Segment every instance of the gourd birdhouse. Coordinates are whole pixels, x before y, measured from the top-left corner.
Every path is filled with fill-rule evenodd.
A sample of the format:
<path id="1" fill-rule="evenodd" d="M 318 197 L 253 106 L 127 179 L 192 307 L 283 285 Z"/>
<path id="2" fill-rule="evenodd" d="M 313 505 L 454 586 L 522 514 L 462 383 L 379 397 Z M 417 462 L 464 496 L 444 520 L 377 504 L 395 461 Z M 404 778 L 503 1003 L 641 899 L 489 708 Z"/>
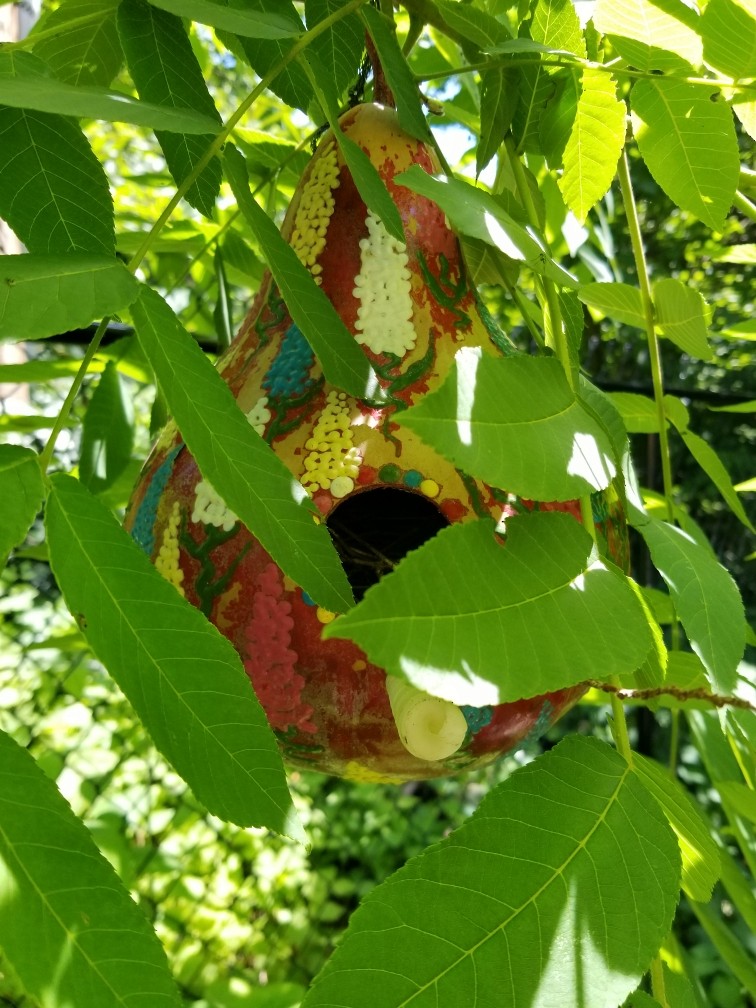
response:
<path id="1" fill-rule="evenodd" d="M 447 525 L 483 516 L 502 517 L 507 488 L 495 490 L 461 472 L 395 421 L 400 412 L 443 383 L 460 348 L 473 346 L 490 355 L 515 352 L 484 309 L 470 280 L 456 236 L 437 205 L 395 182 L 395 176 L 415 164 L 433 174 L 440 170 L 432 150 L 400 129 L 394 109 L 367 103 L 342 116 L 341 130 L 366 152 L 398 205 L 407 243 L 399 243 L 364 204 L 331 132 L 323 135 L 289 207 L 282 233 L 367 355 L 384 391 L 380 408 L 328 384 L 306 337 L 294 323 L 272 276 L 267 275 L 234 343 L 218 362 L 219 370 L 249 421 L 309 493 L 338 550 L 357 600 L 410 550 L 415 549 Z M 491 707 L 458 707 L 420 692 L 383 673 L 350 640 L 322 638 L 322 629 L 335 615 L 318 607 L 275 563 L 201 474 L 175 427 L 169 425 L 149 457 L 127 512 L 126 525 L 166 578 L 234 644 L 289 764 L 361 780 L 406 780 L 438 776 L 484 764 L 546 728 L 584 693 L 581 685 L 546 696 Z M 623 565 L 624 520 L 605 494 L 599 535 L 612 542 L 611 554 Z M 581 514 L 578 502 L 546 506 Z M 509 499 L 509 506 L 540 506 Z"/>

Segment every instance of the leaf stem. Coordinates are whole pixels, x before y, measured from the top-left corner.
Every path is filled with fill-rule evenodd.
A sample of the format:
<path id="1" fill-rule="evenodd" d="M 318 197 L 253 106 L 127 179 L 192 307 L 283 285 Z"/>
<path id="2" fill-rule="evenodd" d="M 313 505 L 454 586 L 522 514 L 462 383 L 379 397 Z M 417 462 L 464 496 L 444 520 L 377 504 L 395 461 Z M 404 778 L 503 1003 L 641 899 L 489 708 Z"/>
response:
<path id="1" fill-rule="evenodd" d="M 645 323 L 658 425 L 664 494 L 670 522 L 674 520 L 674 508 L 673 485 L 666 415 L 663 401 L 664 395 L 662 367 L 650 281 L 644 251 L 642 236 L 630 174 L 626 147 L 618 163 L 618 176 L 627 218 L 629 234 L 638 278 Z"/>
<path id="2" fill-rule="evenodd" d="M 741 192 L 740 190 L 736 191 L 733 203 L 736 208 L 745 216 L 756 222 L 756 205 Z"/>
<path id="3" fill-rule="evenodd" d="M 625 758 L 628 763 L 632 763 L 632 749 L 630 745 L 627 723 L 623 705 L 618 691 L 611 694 L 611 705 L 612 711 L 611 730 L 618 752 Z M 618 683 L 616 680 L 615 684 L 618 688 Z"/>
<path id="4" fill-rule="evenodd" d="M 99 9 L 93 13 L 73 18 L 61 24 L 49 29 L 43 29 L 37 32 L 33 32 L 22 39 L 7 43 L 2 46 L 5 51 L 20 49 L 32 49 L 38 42 L 60 37 L 61 33 L 87 26 L 102 20 L 102 10 Z"/>
<path id="5" fill-rule="evenodd" d="M 45 445 L 39 457 L 39 464 L 44 476 L 51 463 L 56 441 L 69 416 L 76 398 L 92 361 L 99 348 L 100 343 L 111 320 L 110 316 L 102 319 L 87 348 L 78 370 L 74 378 Z"/>
<path id="6" fill-rule="evenodd" d="M 670 1008 L 666 995 L 663 968 L 663 961 L 658 953 L 652 961 L 650 969 L 652 992 L 655 999 L 662 1008 Z"/>

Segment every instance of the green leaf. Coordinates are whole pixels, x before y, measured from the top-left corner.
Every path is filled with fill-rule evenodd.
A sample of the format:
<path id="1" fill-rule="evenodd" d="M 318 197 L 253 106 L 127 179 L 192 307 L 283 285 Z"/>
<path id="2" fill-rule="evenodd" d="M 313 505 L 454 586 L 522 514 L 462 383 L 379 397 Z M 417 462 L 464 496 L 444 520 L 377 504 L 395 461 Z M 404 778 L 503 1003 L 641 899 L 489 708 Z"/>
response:
<path id="1" fill-rule="evenodd" d="M 461 4 L 453 0 L 436 0 L 435 6 L 446 24 L 457 35 L 469 41 L 476 47 L 484 51 L 495 45 L 511 38 L 511 34 L 503 23 L 487 12 L 468 4 Z"/>
<path id="2" fill-rule="evenodd" d="M 657 322 L 662 334 L 689 355 L 705 360 L 711 360 L 712 351 L 708 341 L 707 318 L 708 313 L 706 303 L 700 293 L 673 278 L 666 278 L 655 282 L 653 289 L 653 298 Z"/>
<path id="3" fill-rule="evenodd" d="M 160 750 L 212 814 L 241 826 L 263 825 L 298 839 L 303 836 L 292 806 L 277 744 L 238 657 L 231 644 L 159 574 L 141 549 L 121 527 L 112 514 L 75 479 L 58 473 L 53 478 L 46 516 L 51 565 L 67 605 L 95 653 L 124 692 Z"/>
<path id="4" fill-rule="evenodd" d="M 31 42 L 39 30 L 54 33 L 34 44 L 34 54 L 44 60 L 59 80 L 72 85 L 98 85 L 107 87 L 119 71 L 123 59 L 116 27 L 117 0 L 63 0 L 59 7 L 42 17 L 30 35 Z"/>
<path id="5" fill-rule="evenodd" d="M 301 21 L 295 16 L 287 16 L 284 2 L 277 0 L 276 7 L 285 9 L 266 9 L 261 3 L 256 10 L 254 3 L 247 3 L 245 8 L 234 9 L 210 0 L 150 0 L 150 5 L 180 17 L 182 17 L 245 37 L 260 39 L 283 39 L 299 35 L 302 31 Z"/>
<path id="6" fill-rule="evenodd" d="M 717 453 L 707 441 L 691 431 L 687 430 L 680 433 L 685 444 L 701 468 L 712 481 L 733 512 L 744 525 L 751 531 L 756 531 L 747 514 L 738 496 L 725 466 Z"/>
<path id="7" fill-rule="evenodd" d="M 615 81 L 611 76 L 597 69 L 586 68 L 582 71 L 581 82 L 582 88 L 578 101 L 575 119 L 563 155 L 564 171 L 559 180 L 559 186 L 567 205 L 582 224 L 588 213 L 607 192 L 616 172 L 616 166 L 624 145 L 626 108 L 625 103 L 617 99 Z"/>
<path id="8" fill-rule="evenodd" d="M 640 290 L 628 284 L 613 282 L 594 282 L 581 285 L 577 290 L 577 295 L 583 303 L 616 321 L 644 330 L 646 325 Z"/>
<path id="9" fill-rule="evenodd" d="M 639 990 L 632 993 L 628 999 L 624 1003 L 623 1008 L 662 1008 L 659 1002 L 650 995 Z"/>
<path id="10" fill-rule="evenodd" d="M 237 203 L 260 246 L 268 266 L 280 290 L 292 318 L 311 345 L 330 383 L 358 397 L 371 397 L 380 391 L 377 378 L 363 352 L 324 293 L 314 282 L 312 277 L 270 219 L 250 194 L 243 158 L 233 146 L 227 144 L 224 155 L 225 168 Z"/>
<path id="11" fill-rule="evenodd" d="M 664 938 L 673 918 L 680 868 L 677 844 L 656 803 L 635 778 L 626 762 L 603 742 L 572 736 L 491 791 L 465 825 L 407 864 L 367 896 L 352 918 L 346 935 L 305 998 L 302 1008 L 350 1008 L 365 1004 L 365 990 L 370 990 L 370 1008 L 570 1004 L 578 977 L 581 1008 L 603 1008 L 620 1003 L 636 986 Z"/>
<path id="12" fill-rule="evenodd" d="M 713 687 L 717 692 L 729 693 L 736 685 L 738 664 L 742 656 L 745 643 L 745 620 L 742 600 L 732 577 L 706 550 L 680 529 L 660 520 L 641 517 L 631 509 L 631 520 L 645 540 L 655 566 L 668 586 L 677 613 L 693 649 L 704 664 Z"/>
<path id="13" fill-rule="evenodd" d="M 28 994 L 46 1008 L 65 1005 L 87 1008 L 142 1006 L 152 1008 L 178 1008 L 181 1001 L 162 948 L 146 918 L 49 777 L 39 768 L 30 754 L 5 734 L 0 732 L 0 888 L 5 896 L 0 903 L 0 930 L 4 952 Z"/>
<path id="14" fill-rule="evenodd" d="M 585 44 L 578 16 L 571 0 L 536 0 L 530 25 L 530 35 L 533 40 L 545 46 L 549 49 L 572 53 L 579 57 L 586 58 Z"/>
<path id="15" fill-rule="evenodd" d="M 536 154 L 541 153 L 541 137 L 542 125 L 546 112 L 554 97 L 557 86 L 557 79 L 548 73 L 540 62 L 533 65 L 529 62 L 519 67 L 517 105 L 512 123 L 512 133 L 516 143 L 517 151 Z"/>
<path id="16" fill-rule="evenodd" d="M 0 214 L 31 253 L 83 251 L 113 254 L 115 245 L 114 234 L 113 205 L 105 173 L 78 125 L 65 117 L 0 106 L 0 144 L 3 154 L 0 164 Z M 88 199 L 81 199 L 85 191 Z"/>
<path id="17" fill-rule="evenodd" d="M 122 0 L 118 12 L 118 28 L 130 74 L 141 99 L 164 106 L 201 112 L 220 126 L 221 120 L 207 87 L 181 18 L 157 9 L 142 0 Z M 174 181 L 179 185 L 193 172 L 212 142 L 212 134 L 195 135 L 158 131 L 156 135 Z M 187 202 L 207 217 L 212 218 L 222 178 L 221 164 L 215 156 L 204 168 L 185 195 Z"/>
<path id="18" fill-rule="evenodd" d="M 476 150 L 476 177 L 480 174 L 498 151 L 511 125 L 517 104 L 518 69 L 505 67 L 486 70 L 480 74 L 480 136 Z"/>
<path id="19" fill-rule="evenodd" d="M 288 38 L 244 37 L 240 35 L 238 43 L 244 56 L 260 78 L 274 70 L 288 53 L 294 43 Z M 313 91 L 304 71 L 297 61 L 291 61 L 275 76 L 270 85 L 270 89 L 287 104 L 306 113 L 313 97 Z M 243 11 L 249 15 L 263 14 L 267 17 L 272 14 L 285 19 L 287 23 L 297 24 L 299 33 L 305 30 L 291 0 L 230 0 L 228 8 L 238 13 Z M 183 0 L 177 0 L 177 5 L 183 9 Z"/>
<path id="20" fill-rule="evenodd" d="M 127 399 L 116 364 L 110 360 L 106 366 L 87 408 L 83 421 L 80 453 L 79 474 L 82 482 L 91 492 L 98 493 L 110 486 L 130 462 L 133 443 L 133 417 L 130 403 Z"/>
<path id="21" fill-rule="evenodd" d="M 327 71 L 336 93 L 341 96 L 356 80 L 365 48 L 364 31 L 357 15 L 354 13 L 339 20 L 336 25 L 332 26 L 312 40 L 309 48 L 316 53 L 319 61 Z M 308 30 L 312 29 L 329 16 L 339 11 L 344 5 L 342 0 L 305 0 L 305 17 Z"/>
<path id="22" fill-rule="evenodd" d="M 0 446 L 0 567 L 2 567 L 11 549 L 23 541 L 41 506 L 44 495 L 44 486 L 37 454 L 30 449 L 16 445 L 4 444 Z"/>
<path id="23" fill-rule="evenodd" d="M 730 107 L 722 100 L 713 100 L 716 91 L 678 80 L 658 76 L 636 82 L 631 92 L 634 131 L 640 152 L 652 176 L 674 203 L 692 213 L 714 230 L 720 230 L 733 201 L 738 183 L 740 164 L 737 141 Z"/>
<path id="24" fill-rule="evenodd" d="M 702 59 L 702 43 L 696 29 L 697 16 L 679 0 L 598 0 L 594 14 L 595 27 L 603 34 L 609 36 L 618 53 L 630 64 L 640 70 L 657 70 L 684 73 L 700 66 Z"/>
<path id="25" fill-rule="evenodd" d="M 131 310 L 138 336 L 174 418 L 204 477 L 281 567 L 322 607 L 339 612 L 351 605 L 351 591 L 325 525 L 314 523 L 313 507 L 304 489 L 247 421 L 224 382 L 160 295 L 144 286 Z"/>
<path id="26" fill-rule="evenodd" d="M 0 53 L 0 103 L 11 107 L 64 116 L 130 123 L 151 128 L 197 134 L 219 132 L 219 124 L 207 116 L 188 108 L 173 108 L 139 101 L 124 93 L 89 85 L 73 86 L 43 73 L 44 65 L 29 53 Z"/>
<path id="27" fill-rule="evenodd" d="M 706 63 L 728 77 L 735 79 L 756 77 L 756 8 L 745 0 L 709 0 L 704 10 L 700 25 L 703 42 L 703 55 Z"/>
<path id="28" fill-rule="evenodd" d="M 0 340 L 21 340 L 47 337 L 89 325 L 95 319 L 121 310 L 131 304 L 138 292 L 138 282 L 120 261 L 102 256 L 73 252 L 65 256 L 25 255 L 0 257 Z"/>
<path id="29" fill-rule="evenodd" d="M 656 405 L 653 399 L 640 394 L 615 392 L 608 395 L 620 413 L 628 433 L 659 433 L 659 419 Z"/>
<path id="30" fill-rule="evenodd" d="M 706 902 L 711 898 L 713 888 L 719 878 L 719 850 L 711 835 L 710 827 L 702 811 L 676 778 L 658 763 L 634 752 L 632 766 L 633 772 L 658 802 L 678 839 L 682 863 L 682 888 L 691 899 Z"/>
<path id="31" fill-rule="evenodd" d="M 562 365 L 556 358 L 519 356 L 495 359 L 475 347 L 458 350 L 452 369 L 440 387 L 397 416 L 398 422 L 418 434 L 422 439 L 464 471 L 492 485 L 533 500 L 565 502 L 607 487 L 617 472 L 612 444 L 597 420 L 586 410 L 570 387 Z"/>
<path id="32" fill-rule="evenodd" d="M 626 578 L 591 554 L 592 539 L 572 516 L 556 512 L 536 512 L 506 520 L 507 542 L 503 548 L 494 537 L 492 521 L 470 522 L 451 526 L 405 558 L 398 567 L 369 590 L 360 604 L 326 627 L 324 637 L 347 637 L 357 642 L 374 663 L 410 681 L 416 687 L 455 703 L 480 706 L 538 695 L 592 678 L 605 679 L 634 670 L 646 658 L 652 643 L 645 614 Z"/>
<path id="33" fill-rule="evenodd" d="M 409 134 L 422 141 L 430 141 L 431 134 L 423 112 L 417 85 L 397 41 L 393 24 L 381 13 L 369 6 L 365 6 L 360 9 L 360 15 L 368 30 L 375 46 L 388 84 L 395 98 L 399 124 Z"/>
<path id="34" fill-rule="evenodd" d="M 395 176 L 395 182 L 434 201 L 446 214 L 455 230 L 472 238 L 477 238 L 498 249 L 514 260 L 525 262 L 533 271 L 543 275 L 563 286 L 576 287 L 575 278 L 551 259 L 540 239 L 516 222 L 490 194 L 463 180 L 430 176 L 418 164 Z"/>
<path id="35" fill-rule="evenodd" d="M 564 151 L 572 130 L 577 112 L 579 93 L 579 74 L 571 69 L 565 69 L 552 75 L 556 88 L 553 98 L 549 102 L 540 119 L 539 128 L 540 145 L 551 168 L 562 168 Z"/>
<path id="36" fill-rule="evenodd" d="M 736 781 L 721 781 L 716 783 L 716 787 L 723 799 L 731 809 L 756 826 L 756 793 L 746 785 Z"/>
<path id="37" fill-rule="evenodd" d="M 756 967 L 750 954 L 733 932 L 731 923 L 723 921 L 714 907 L 692 902 L 690 906 L 702 927 L 728 967 L 745 988 L 752 998 L 756 998 Z"/>

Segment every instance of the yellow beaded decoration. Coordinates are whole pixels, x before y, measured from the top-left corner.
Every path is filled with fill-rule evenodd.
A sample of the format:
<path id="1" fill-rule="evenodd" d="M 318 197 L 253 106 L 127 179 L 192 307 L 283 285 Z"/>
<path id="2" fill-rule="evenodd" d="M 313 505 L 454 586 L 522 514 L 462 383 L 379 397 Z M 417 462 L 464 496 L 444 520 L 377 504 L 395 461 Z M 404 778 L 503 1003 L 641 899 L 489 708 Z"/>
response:
<path id="1" fill-rule="evenodd" d="M 346 496 L 354 487 L 354 479 L 358 476 L 361 459 L 360 452 L 354 445 L 350 413 L 345 393 L 333 389 L 328 394 L 325 408 L 319 417 L 311 436 L 304 445 L 308 452 L 304 462 L 304 473 L 301 483 L 310 494 L 319 489 L 328 489 L 337 497 Z"/>
<path id="2" fill-rule="evenodd" d="M 174 502 L 168 521 L 163 532 L 162 543 L 158 555 L 155 560 L 155 567 L 164 578 L 173 584 L 182 596 L 185 594 L 182 585 L 184 578 L 184 573 L 179 566 L 179 554 L 178 533 L 181 517 L 180 506 L 178 502 Z"/>
<path id="3" fill-rule="evenodd" d="M 295 217 L 290 243 L 301 262 L 310 270 L 317 284 L 322 284 L 321 268 L 316 262 L 325 246 L 328 224 L 335 207 L 333 192 L 339 185 L 339 168 L 336 144 L 332 141 L 313 163 L 312 173 L 302 193 Z"/>

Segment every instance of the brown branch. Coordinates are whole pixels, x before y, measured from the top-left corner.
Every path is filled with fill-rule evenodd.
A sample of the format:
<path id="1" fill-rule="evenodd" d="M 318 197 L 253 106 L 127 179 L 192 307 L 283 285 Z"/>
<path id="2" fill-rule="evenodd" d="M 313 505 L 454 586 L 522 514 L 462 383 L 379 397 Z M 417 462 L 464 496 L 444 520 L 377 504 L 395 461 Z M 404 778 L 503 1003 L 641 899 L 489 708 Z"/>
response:
<path id="1" fill-rule="evenodd" d="M 652 699 L 664 696 L 671 696 L 680 701 L 695 700 L 700 700 L 719 708 L 728 707 L 756 711 L 756 705 L 742 698 L 722 695 L 712 693 L 703 688 L 686 690 L 671 686 L 645 689 L 641 690 L 625 690 L 608 683 L 591 680 L 587 684 L 592 688 L 615 695 L 621 700 L 626 701 Z"/>

